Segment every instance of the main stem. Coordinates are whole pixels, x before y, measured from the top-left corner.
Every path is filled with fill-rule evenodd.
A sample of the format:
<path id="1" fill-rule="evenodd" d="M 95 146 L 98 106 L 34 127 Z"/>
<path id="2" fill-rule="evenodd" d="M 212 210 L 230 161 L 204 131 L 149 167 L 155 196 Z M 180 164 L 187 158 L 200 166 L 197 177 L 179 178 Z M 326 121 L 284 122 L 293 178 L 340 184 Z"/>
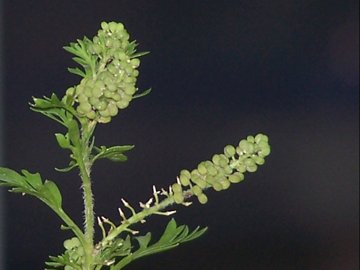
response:
<path id="1" fill-rule="evenodd" d="M 84 205 L 84 209 L 85 229 L 84 227 L 85 244 L 84 248 L 85 256 L 84 270 L 93 270 L 93 260 L 94 238 L 94 204 L 93 195 L 90 176 L 92 163 L 90 158 L 91 150 L 91 146 L 89 142 L 95 127 L 95 123 L 93 126 L 90 122 L 89 124 L 82 126 L 81 139 L 82 144 L 80 151 L 77 153 L 76 158 L 79 168 L 80 172 L 80 176 L 82 180 L 82 184 Z"/>

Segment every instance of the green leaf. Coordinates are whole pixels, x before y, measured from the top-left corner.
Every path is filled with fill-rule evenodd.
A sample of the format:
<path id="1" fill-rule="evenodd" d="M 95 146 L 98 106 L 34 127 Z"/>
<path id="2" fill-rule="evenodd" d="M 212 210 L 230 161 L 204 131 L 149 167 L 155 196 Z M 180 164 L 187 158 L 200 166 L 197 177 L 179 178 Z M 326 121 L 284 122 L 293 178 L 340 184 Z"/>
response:
<path id="1" fill-rule="evenodd" d="M 150 88 L 146 90 L 141 93 L 134 95 L 133 98 L 134 99 L 146 96 L 147 95 L 152 91 L 152 88 Z"/>
<path id="2" fill-rule="evenodd" d="M 74 146 L 76 146 L 80 145 L 80 133 L 78 124 L 75 120 L 71 120 L 68 124 L 67 126 L 68 128 L 68 133 L 70 141 Z"/>
<path id="3" fill-rule="evenodd" d="M 194 231 L 190 232 L 188 226 L 185 225 L 177 226 L 176 221 L 172 218 L 167 225 L 162 235 L 159 240 L 155 243 L 149 244 L 151 240 L 151 233 L 147 233 L 146 235 L 135 238 L 139 244 L 138 249 L 119 261 L 110 269 L 117 270 L 121 269 L 132 261 L 142 257 L 161 252 L 163 252 L 176 247 L 181 244 L 195 239 L 201 236 L 207 231 L 207 227 L 200 229 L 198 226 Z"/>
<path id="4" fill-rule="evenodd" d="M 127 158 L 124 154 L 124 152 L 126 152 L 134 148 L 134 145 L 125 145 L 121 146 L 116 146 L 108 147 L 108 148 L 104 146 L 98 147 L 94 147 L 95 152 L 96 150 L 96 154 L 94 157 L 94 161 L 98 159 L 103 159 L 105 158 L 115 162 L 123 162 L 127 160 Z"/>
<path id="5" fill-rule="evenodd" d="M 142 249 L 148 248 L 147 247 L 151 239 L 151 234 L 149 231 L 146 235 L 142 236 L 136 237 L 136 241 L 137 240 L 139 244 L 139 248 Z"/>
<path id="6" fill-rule="evenodd" d="M 78 75 L 82 77 L 86 77 L 86 74 L 81 69 L 77 68 L 68 68 L 68 71 L 73 74 Z"/>
<path id="7" fill-rule="evenodd" d="M 66 103 L 61 100 L 54 94 L 52 94 L 51 97 L 37 98 L 33 97 L 33 102 L 30 106 L 30 109 L 36 112 L 42 113 L 44 115 L 60 123 L 65 126 L 67 126 L 67 123 L 77 116 L 77 113 L 74 108 L 70 104 Z"/>
<path id="8" fill-rule="evenodd" d="M 69 139 L 64 135 L 60 133 L 56 133 L 55 136 L 58 143 L 61 148 L 66 149 L 70 149 L 71 147 Z"/>
<path id="9" fill-rule="evenodd" d="M 62 197 L 60 192 L 58 188 L 54 182 L 47 180 L 43 182 L 39 173 L 31 173 L 26 170 L 22 170 L 22 175 L 10 169 L 6 168 L 0 167 L 0 186 L 5 186 L 9 187 L 9 191 L 17 193 L 22 193 L 30 195 L 36 197 L 44 202 L 52 208 L 59 210 L 61 207 L 62 201 Z"/>
<path id="10" fill-rule="evenodd" d="M 45 199 L 50 201 L 52 205 L 58 207 L 56 208 L 61 208 L 62 202 L 62 197 L 60 192 L 57 186 L 54 182 L 47 180 L 46 180 L 43 185 L 41 189 L 39 191 L 43 196 Z"/>

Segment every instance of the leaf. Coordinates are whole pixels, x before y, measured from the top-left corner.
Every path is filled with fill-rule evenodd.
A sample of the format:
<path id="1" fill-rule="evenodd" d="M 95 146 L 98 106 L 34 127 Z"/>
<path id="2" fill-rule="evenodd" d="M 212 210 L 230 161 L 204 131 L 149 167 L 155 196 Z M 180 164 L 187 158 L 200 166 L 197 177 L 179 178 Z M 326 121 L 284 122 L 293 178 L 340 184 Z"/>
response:
<path id="1" fill-rule="evenodd" d="M 66 103 L 61 100 L 54 94 L 52 94 L 51 97 L 37 98 L 33 97 L 33 104 L 30 103 L 30 109 L 36 112 L 42 113 L 44 115 L 60 123 L 65 126 L 67 126 L 67 123 L 73 119 L 77 114 L 74 108 L 70 104 Z"/>
<path id="2" fill-rule="evenodd" d="M 69 140 L 66 136 L 60 133 L 55 133 L 55 136 L 58 143 L 61 148 L 66 149 L 70 149 L 71 147 Z"/>
<path id="3" fill-rule="evenodd" d="M 147 248 L 148 245 L 151 239 L 151 234 L 149 231 L 146 235 L 142 236 L 136 237 L 136 241 L 137 240 L 139 244 L 139 248 L 142 249 Z"/>
<path id="4" fill-rule="evenodd" d="M 60 192 L 57 186 L 54 182 L 47 180 L 46 180 L 43 185 L 40 191 L 45 199 L 50 201 L 52 205 L 56 206 L 57 208 L 61 208 L 62 202 L 62 197 Z"/>
<path id="5" fill-rule="evenodd" d="M 71 120 L 67 125 L 68 129 L 68 133 L 70 141 L 74 146 L 76 146 L 80 145 L 80 133 L 78 124 L 75 120 Z"/>
<path id="6" fill-rule="evenodd" d="M 97 153 L 93 159 L 94 161 L 98 159 L 103 159 L 105 158 L 115 162 L 123 162 L 127 160 L 127 158 L 123 153 L 128 151 L 134 148 L 136 146 L 132 145 L 125 145 L 121 146 L 113 146 L 108 148 L 104 146 L 98 147 L 94 147 L 94 149 Z"/>
<path id="7" fill-rule="evenodd" d="M 67 70 L 71 73 L 77 75 L 82 76 L 80 77 L 85 77 L 86 75 L 81 69 L 77 68 L 68 68 Z"/>
<path id="8" fill-rule="evenodd" d="M 135 238 L 139 244 L 138 249 L 119 261 L 110 269 L 117 270 L 121 269 L 132 261 L 142 257 L 161 252 L 163 252 L 176 247 L 181 244 L 195 239 L 201 236 L 207 231 L 207 227 L 200 229 L 198 226 L 194 231 L 190 232 L 188 226 L 184 225 L 178 226 L 175 220 L 171 219 L 167 225 L 162 235 L 159 240 L 155 243 L 149 245 L 151 238 L 151 233 L 147 233 L 146 235 Z"/>
<path id="9" fill-rule="evenodd" d="M 66 173 L 64 172 L 68 172 L 77 167 L 78 165 L 75 161 L 71 160 L 73 161 L 70 161 L 69 166 L 64 168 L 55 168 L 56 171 Z"/>
<path id="10" fill-rule="evenodd" d="M 147 95 L 152 91 L 152 88 L 150 88 L 146 90 L 141 93 L 134 95 L 133 98 L 134 99 L 146 96 Z"/>
<path id="11" fill-rule="evenodd" d="M 0 186 L 5 186 L 9 187 L 9 192 L 22 193 L 27 194 L 36 197 L 44 202 L 49 206 L 56 209 L 60 209 L 62 204 L 62 197 L 60 192 L 58 188 L 54 182 L 47 180 L 43 182 L 39 173 L 31 173 L 26 170 L 22 170 L 22 175 L 10 169 L 6 168 L 0 167 Z"/>

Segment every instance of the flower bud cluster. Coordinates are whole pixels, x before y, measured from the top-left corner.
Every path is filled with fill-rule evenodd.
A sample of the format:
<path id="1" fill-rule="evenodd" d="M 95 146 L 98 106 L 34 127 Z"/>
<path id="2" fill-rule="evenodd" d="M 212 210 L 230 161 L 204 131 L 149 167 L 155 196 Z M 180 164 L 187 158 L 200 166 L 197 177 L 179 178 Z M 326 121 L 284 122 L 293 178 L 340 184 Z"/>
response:
<path id="1" fill-rule="evenodd" d="M 64 242 L 64 246 L 66 250 L 65 253 L 69 259 L 71 263 L 72 264 L 81 265 L 84 261 L 84 250 L 78 238 L 74 237 L 73 238 L 65 240 Z M 68 265 L 66 265 L 64 269 L 65 270 L 74 270 L 76 269 Z"/>
<path id="2" fill-rule="evenodd" d="M 125 109 L 131 101 L 136 91 L 136 83 L 139 72 L 137 69 L 141 61 L 137 58 L 132 58 L 129 48 L 133 43 L 129 42 L 129 35 L 124 27 L 121 23 L 110 22 L 110 23 L 103 22 L 99 31 L 92 41 L 89 40 L 88 53 L 97 58 L 97 62 L 96 73 L 91 76 L 87 76 L 83 78 L 79 85 L 72 87 L 67 90 L 66 94 L 74 97 L 78 105 L 76 109 L 80 116 L 102 123 L 110 122 L 112 117 L 116 116 L 121 109 Z"/>
<path id="3" fill-rule="evenodd" d="M 244 180 L 244 172 L 255 172 L 259 165 L 263 165 L 265 161 L 265 157 L 270 154 L 270 148 L 267 135 L 259 134 L 255 136 L 249 136 L 245 139 L 241 140 L 236 147 L 229 145 L 225 146 L 223 153 L 214 155 L 211 160 L 201 162 L 196 168 L 191 171 L 186 170 L 182 170 L 178 178 L 178 182 L 172 185 L 172 189 L 174 196 L 175 203 L 182 203 L 189 192 L 197 197 L 200 203 L 205 204 L 208 200 L 204 192 L 205 189 L 212 188 L 216 191 L 227 190 L 231 184 L 238 183 Z"/>

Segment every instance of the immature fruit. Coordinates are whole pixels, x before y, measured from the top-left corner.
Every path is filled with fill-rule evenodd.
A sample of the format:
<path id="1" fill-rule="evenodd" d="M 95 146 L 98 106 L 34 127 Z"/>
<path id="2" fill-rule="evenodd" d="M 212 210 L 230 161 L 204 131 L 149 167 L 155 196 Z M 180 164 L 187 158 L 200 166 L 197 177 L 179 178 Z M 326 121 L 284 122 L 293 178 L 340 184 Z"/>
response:
<path id="1" fill-rule="evenodd" d="M 111 118 L 117 115 L 119 110 L 127 108 L 137 90 L 136 85 L 140 60 L 132 57 L 131 53 L 134 52 L 129 48 L 134 45 L 129 41 L 129 35 L 124 27 L 122 23 L 108 22 L 101 22 L 101 28 L 89 43 L 88 52 L 96 59 L 95 74 L 83 78 L 79 85 L 70 88 L 66 91 L 66 95 L 73 97 L 76 103 L 76 110 L 79 116 L 94 120 L 100 123 L 106 123 L 111 121 Z"/>

